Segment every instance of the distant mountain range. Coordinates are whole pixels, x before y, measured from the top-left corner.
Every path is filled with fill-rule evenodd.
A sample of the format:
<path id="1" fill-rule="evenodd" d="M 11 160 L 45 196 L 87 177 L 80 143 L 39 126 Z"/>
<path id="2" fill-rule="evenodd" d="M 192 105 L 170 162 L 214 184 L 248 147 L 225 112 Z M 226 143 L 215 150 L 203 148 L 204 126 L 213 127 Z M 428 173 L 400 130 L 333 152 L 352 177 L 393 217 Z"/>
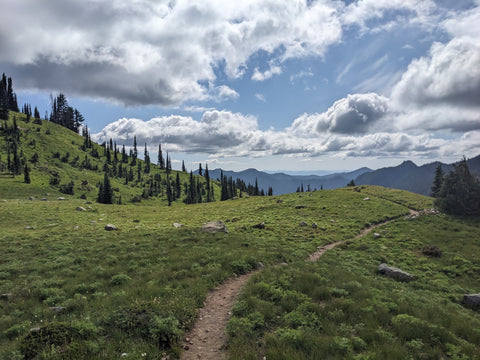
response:
<path id="1" fill-rule="evenodd" d="M 250 184 L 254 185 L 257 179 L 259 188 L 267 192 L 268 188 L 272 186 L 274 195 L 290 193 L 294 192 L 303 185 L 304 191 L 307 191 L 308 187 L 312 190 L 341 188 L 345 186 L 353 179 L 356 185 L 376 185 L 405 190 L 424 195 L 429 195 L 433 180 L 436 167 L 441 164 L 444 172 L 447 173 L 453 169 L 453 164 L 446 164 L 438 162 L 418 166 L 411 161 L 405 161 L 399 165 L 394 167 L 387 167 L 375 170 L 363 167 L 351 172 L 343 172 L 330 174 L 321 176 L 315 175 L 307 175 L 303 176 L 280 173 L 271 174 L 253 169 L 248 169 L 240 172 L 230 171 L 223 171 L 225 176 L 243 180 L 246 184 Z M 467 161 L 471 172 L 480 175 L 480 155 Z M 210 177 L 213 179 L 220 179 L 221 169 L 209 170 Z M 198 170 L 194 173 L 198 174 Z"/>

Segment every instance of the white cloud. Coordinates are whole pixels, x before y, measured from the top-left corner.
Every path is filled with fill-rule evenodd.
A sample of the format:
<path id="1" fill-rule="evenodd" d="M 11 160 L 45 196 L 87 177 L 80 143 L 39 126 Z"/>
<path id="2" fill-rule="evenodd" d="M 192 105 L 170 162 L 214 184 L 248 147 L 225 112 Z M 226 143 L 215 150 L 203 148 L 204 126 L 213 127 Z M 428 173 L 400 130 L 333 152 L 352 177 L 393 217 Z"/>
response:
<path id="1" fill-rule="evenodd" d="M 271 66 L 269 69 L 264 72 L 260 72 L 258 68 L 255 69 L 251 79 L 255 81 L 263 81 L 271 78 L 272 76 L 281 74 L 283 69 L 279 66 Z"/>
<path id="2" fill-rule="evenodd" d="M 262 94 L 257 93 L 256 95 L 255 93 L 255 96 L 258 100 L 262 102 L 266 102 L 266 99 L 264 95 Z"/>
<path id="3" fill-rule="evenodd" d="M 368 93 L 366 94 L 353 94 L 337 101 L 326 111 L 320 114 L 307 115 L 305 114 L 294 120 L 291 130 L 298 134 L 311 134 L 314 132 L 346 133 L 344 134 L 363 133 L 368 132 L 372 125 L 383 118 L 388 112 L 388 107 L 389 99 L 374 93 Z"/>

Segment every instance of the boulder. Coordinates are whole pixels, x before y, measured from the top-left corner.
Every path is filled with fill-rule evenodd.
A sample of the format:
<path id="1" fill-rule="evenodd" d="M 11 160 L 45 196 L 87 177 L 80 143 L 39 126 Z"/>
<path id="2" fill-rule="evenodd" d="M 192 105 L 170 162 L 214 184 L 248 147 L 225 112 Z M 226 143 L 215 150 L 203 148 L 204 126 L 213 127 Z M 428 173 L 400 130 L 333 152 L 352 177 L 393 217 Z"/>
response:
<path id="1" fill-rule="evenodd" d="M 30 201 L 34 201 L 35 199 L 35 197 L 31 196 L 29 198 Z"/>
<path id="2" fill-rule="evenodd" d="M 480 293 L 476 294 L 466 294 L 463 296 L 463 300 L 462 303 L 465 307 L 476 310 L 480 310 Z"/>
<path id="3" fill-rule="evenodd" d="M 47 201 L 49 199 L 45 198 L 41 198 L 41 201 Z"/>
<path id="4" fill-rule="evenodd" d="M 306 207 L 303 205 L 297 205 L 296 204 L 295 209 L 302 209 Z"/>
<path id="5" fill-rule="evenodd" d="M 173 223 L 173 226 L 176 228 L 180 228 L 184 226 L 183 224 L 177 223 Z"/>
<path id="6" fill-rule="evenodd" d="M 364 201 L 370 201 L 370 199 L 371 198 L 367 197 L 362 200 Z"/>
<path id="7" fill-rule="evenodd" d="M 57 200 L 61 201 L 65 200 L 65 197 L 58 197 Z"/>
<path id="8" fill-rule="evenodd" d="M 378 233 L 374 233 L 373 236 L 374 239 L 377 239 L 381 237 L 382 236 Z"/>
<path id="9" fill-rule="evenodd" d="M 87 210 L 83 207 L 80 206 L 76 208 L 76 211 L 85 211 Z"/>
<path id="10" fill-rule="evenodd" d="M 315 221 L 312 225 L 312 229 L 317 229 L 318 227 L 318 225 Z"/>
<path id="11" fill-rule="evenodd" d="M 118 230 L 118 229 L 115 225 L 111 224 L 107 224 L 105 227 L 105 230 L 109 231 Z"/>
<path id="12" fill-rule="evenodd" d="M 300 227 L 305 227 L 309 225 L 305 222 L 305 221 L 301 221 L 299 224 Z"/>
<path id="13" fill-rule="evenodd" d="M 387 266 L 384 262 L 378 268 L 378 273 L 394 279 L 395 280 L 400 281 L 407 282 L 411 281 L 415 279 L 415 276 L 395 267 L 391 267 Z"/>
<path id="14" fill-rule="evenodd" d="M 205 223 L 202 227 L 202 231 L 208 233 L 214 233 L 221 232 L 228 233 L 228 229 L 223 221 L 217 220 L 218 221 L 213 221 Z"/>

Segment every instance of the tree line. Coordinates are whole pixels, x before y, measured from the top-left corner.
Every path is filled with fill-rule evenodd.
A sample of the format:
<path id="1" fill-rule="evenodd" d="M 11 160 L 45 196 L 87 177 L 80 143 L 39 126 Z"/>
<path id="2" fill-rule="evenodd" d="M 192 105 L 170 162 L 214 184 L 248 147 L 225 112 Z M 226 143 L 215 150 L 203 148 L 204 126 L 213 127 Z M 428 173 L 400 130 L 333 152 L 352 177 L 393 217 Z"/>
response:
<path id="1" fill-rule="evenodd" d="M 478 178 L 471 173 L 465 157 L 458 164 L 454 164 L 454 170 L 445 175 L 441 165 L 438 165 L 436 169 L 433 183 L 431 189 L 431 196 L 435 198 L 435 206 L 445 212 L 450 214 L 471 216 L 480 215 L 480 182 Z"/>

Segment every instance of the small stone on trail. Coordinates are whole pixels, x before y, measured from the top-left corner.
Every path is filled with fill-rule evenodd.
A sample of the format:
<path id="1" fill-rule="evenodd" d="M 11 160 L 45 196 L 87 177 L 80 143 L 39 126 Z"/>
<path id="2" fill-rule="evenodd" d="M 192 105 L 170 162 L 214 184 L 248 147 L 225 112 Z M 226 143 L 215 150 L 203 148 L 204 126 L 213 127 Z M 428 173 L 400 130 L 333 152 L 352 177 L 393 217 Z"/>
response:
<path id="1" fill-rule="evenodd" d="M 114 230 L 118 230 L 116 226 L 112 224 L 108 224 L 105 226 L 105 230 L 110 231 Z"/>

